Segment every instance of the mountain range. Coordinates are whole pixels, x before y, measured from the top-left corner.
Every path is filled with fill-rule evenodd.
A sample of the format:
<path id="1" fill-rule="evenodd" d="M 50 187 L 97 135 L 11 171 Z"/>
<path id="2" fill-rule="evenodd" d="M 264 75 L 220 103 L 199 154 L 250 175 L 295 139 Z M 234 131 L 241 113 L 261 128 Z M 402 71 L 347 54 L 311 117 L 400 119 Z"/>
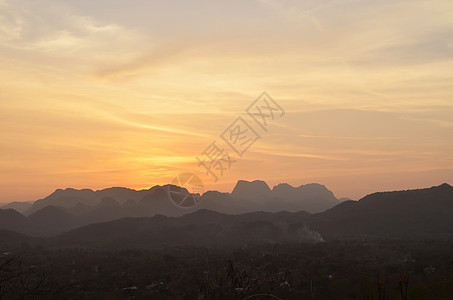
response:
<path id="1" fill-rule="evenodd" d="M 287 184 L 280 184 L 272 189 L 263 181 L 255 181 L 251 182 L 240 180 L 231 193 L 221 193 L 217 191 L 208 191 L 201 196 L 201 201 L 196 206 L 184 208 L 178 207 L 171 202 L 169 191 L 177 187 L 172 185 L 156 186 L 146 190 L 139 190 L 117 187 L 95 191 L 88 189 L 58 189 L 47 197 L 33 202 L 23 203 L 16 202 L 5 205 L 1 210 L 0 229 L 8 229 L 31 235 L 54 235 L 80 226 L 128 217 L 149 217 L 159 214 L 170 216 L 178 216 L 204 209 L 230 214 L 237 214 L 256 211 L 264 211 L 268 212 L 287 211 L 293 212 L 304 211 L 312 213 L 323 211 L 341 202 L 325 186 L 318 184 L 310 184 L 294 187 Z M 187 193 L 186 189 L 182 190 Z"/>
<path id="2" fill-rule="evenodd" d="M 60 207 L 48 206 L 33 213 L 27 217 L 11 209 L 0 210 L 0 228 L 9 230 L 0 230 L 0 238 L 4 243 L 27 242 L 57 246 L 108 247 L 150 247 L 170 245 L 246 245 L 251 243 L 316 242 L 335 239 L 416 238 L 453 238 L 453 187 L 447 184 L 424 189 L 373 193 L 357 201 L 348 200 L 319 213 L 281 211 L 277 212 L 258 211 L 235 214 L 222 213 L 205 208 L 179 216 L 166 216 L 158 213 L 151 217 L 121 217 L 114 220 L 86 225 L 80 225 L 81 218 L 71 214 Z M 244 191 L 249 186 L 257 193 L 257 187 L 265 188 L 261 182 L 251 184 L 243 183 L 238 184 L 231 194 L 208 192 L 221 199 L 229 200 L 247 196 Z M 113 199 L 102 198 L 96 206 L 109 208 L 107 215 L 116 208 L 123 209 L 127 201 L 121 204 Z M 40 228 L 33 234 L 50 235 L 54 226 L 59 226 L 61 233 L 48 238 L 31 238 L 21 234 L 28 234 L 31 227 Z M 157 193 L 148 194 L 146 201 L 163 200 L 162 189 L 156 189 Z M 252 200 L 257 202 L 260 198 L 270 202 L 274 196 L 267 198 L 267 194 L 277 189 L 271 189 Z M 76 204 L 81 211 L 85 204 Z M 85 213 L 81 216 L 91 215 Z"/>

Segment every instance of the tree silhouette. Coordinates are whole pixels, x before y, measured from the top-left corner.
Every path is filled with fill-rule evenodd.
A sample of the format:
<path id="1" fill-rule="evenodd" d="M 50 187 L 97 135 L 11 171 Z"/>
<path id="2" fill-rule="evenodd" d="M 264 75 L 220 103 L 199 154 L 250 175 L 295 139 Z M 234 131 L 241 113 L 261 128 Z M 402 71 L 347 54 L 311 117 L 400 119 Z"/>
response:
<path id="1" fill-rule="evenodd" d="M 0 256 L 0 300 L 13 299 L 44 299 L 42 298 L 51 299 L 60 296 L 74 288 L 76 282 L 67 282 L 50 277 L 54 268 L 47 269 L 37 266 L 32 266 L 26 267 L 18 255 L 6 254 Z"/>

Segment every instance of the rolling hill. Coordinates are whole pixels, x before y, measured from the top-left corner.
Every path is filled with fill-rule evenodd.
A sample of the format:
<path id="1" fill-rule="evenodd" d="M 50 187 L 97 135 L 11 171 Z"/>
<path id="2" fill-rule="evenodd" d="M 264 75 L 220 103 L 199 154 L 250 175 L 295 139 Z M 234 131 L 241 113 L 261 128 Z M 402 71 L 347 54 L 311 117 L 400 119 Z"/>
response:
<path id="1" fill-rule="evenodd" d="M 0 210 L 0 228 L 30 235 L 58 235 L 54 240 L 67 245 L 93 246 L 120 245 L 143 246 L 199 243 L 217 245 L 230 245 L 258 242 L 288 242 L 319 241 L 323 239 L 424 238 L 444 238 L 453 236 L 453 187 L 447 184 L 442 185 L 424 189 L 377 193 L 371 194 L 357 201 L 345 201 L 323 212 L 312 214 L 304 211 L 294 212 L 283 211 L 279 212 L 259 211 L 237 214 L 220 212 L 209 209 L 201 209 L 174 216 L 167 216 L 156 213 L 156 208 L 169 207 L 176 210 L 166 199 L 162 189 L 154 189 L 154 193 L 146 196 L 139 202 L 127 201 L 128 205 L 121 205 L 115 200 L 105 198 L 94 207 L 79 203 L 72 209 L 53 206 L 47 206 L 26 217 L 13 210 Z M 240 200 L 227 193 L 209 192 L 205 194 L 214 199 L 210 204 L 215 207 L 220 203 L 227 207 L 240 207 Z M 298 195 L 300 188 L 281 186 L 266 192 L 283 189 L 285 195 L 289 191 Z M 308 188 L 310 192 L 322 190 L 328 195 L 322 186 L 315 185 Z M 256 199 L 249 201 L 260 201 Z"/>

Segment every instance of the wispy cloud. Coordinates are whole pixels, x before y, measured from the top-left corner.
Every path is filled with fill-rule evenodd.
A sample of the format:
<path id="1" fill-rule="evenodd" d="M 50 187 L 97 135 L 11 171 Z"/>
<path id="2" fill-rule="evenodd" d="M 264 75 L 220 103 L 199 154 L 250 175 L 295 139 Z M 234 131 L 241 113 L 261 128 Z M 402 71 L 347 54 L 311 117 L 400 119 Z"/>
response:
<path id="1" fill-rule="evenodd" d="M 16 1 L 4 0 L 0 6 L 0 46 L 4 48 L 24 52 L 20 59 L 30 60 L 36 63 L 44 57 L 51 57 L 57 64 L 59 59 L 71 59 L 71 64 L 65 67 L 82 63 L 91 64 L 108 60 L 126 58 L 136 53 L 137 50 L 149 43 L 147 36 L 134 29 L 126 28 L 120 25 L 112 23 L 99 22 L 91 17 L 74 13 L 69 6 L 59 2 L 51 1 L 45 1 L 38 3 L 20 0 Z M 33 56 L 24 54 L 28 52 L 33 52 Z M 49 59 L 43 61 L 50 63 Z"/>
<path id="2" fill-rule="evenodd" d="M 285 1 L 281 0 L 160 2 L 146 1 L 126 3 L 122 1 L 54 1 L 0 0 L 0 129 L 2 133 L 0 160 L 1 197 L 10 197 L 14 187 L 28 185 L 41 192 L 43 188 L 72 186 L 91 187 L 117 184 L 141 187 L 163 182 L 180 170 L 204 173 L 196 165 L 195 157 L 210 143 L 238 116 L 246 117 L 245 108 L 265 89 L 286 109 L 285 117 L 276 121 L 255 145 L 218 183 L 225 188 L 239 178 L 286 178 L 290 181 L 324 179 L 335 187 L 349 186 L 345 180 L 364 182 L 365 174 L 381 182 L 403 182 L 398 172 L 407 174 L 413 171 L 412 179 L 420 183 L 430 168 L 430 180 L 444 181 L 451 176 L 453 69 L 453 2 L 446 0 L 383 1 L 335 0 Z M 388 178 L 371 175 L 387 171 Z"/>

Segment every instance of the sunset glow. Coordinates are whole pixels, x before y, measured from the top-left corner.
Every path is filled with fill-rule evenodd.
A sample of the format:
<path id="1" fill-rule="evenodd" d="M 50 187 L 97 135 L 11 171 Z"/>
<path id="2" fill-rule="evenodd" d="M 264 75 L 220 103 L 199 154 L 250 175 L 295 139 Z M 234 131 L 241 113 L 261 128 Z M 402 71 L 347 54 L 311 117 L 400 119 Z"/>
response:
<path id="1" fill-rule="evenodd" d="M 285 181 L 295 186 L 313 182 L 324 184 L 339 197 L 359 198 L 374 191 L 424 187 L 453 181 L 453 2 L 448 0 L 376 1 L 282 1 L 278 0 L 234 1 L 44 1 L 0 0 L 0 202 L 36 200 L 49 194 L 56 189 L 69 187 L 98 189 L 115 186 L 140 189 L 168 183 L 181 172 L 197 172 L 207 188 L 230 192 L 237 180 L 263 179 L 271 186 Z M 240 115 L 262 136 L 241 158 L 219 136 Z M 216 141 L 237 161 L 215 182 L 195 160 L 212 141 Z M 272 121 L 266 133 L 244 111 L 265 90 L 285 111 L 285 115 Z"/>

